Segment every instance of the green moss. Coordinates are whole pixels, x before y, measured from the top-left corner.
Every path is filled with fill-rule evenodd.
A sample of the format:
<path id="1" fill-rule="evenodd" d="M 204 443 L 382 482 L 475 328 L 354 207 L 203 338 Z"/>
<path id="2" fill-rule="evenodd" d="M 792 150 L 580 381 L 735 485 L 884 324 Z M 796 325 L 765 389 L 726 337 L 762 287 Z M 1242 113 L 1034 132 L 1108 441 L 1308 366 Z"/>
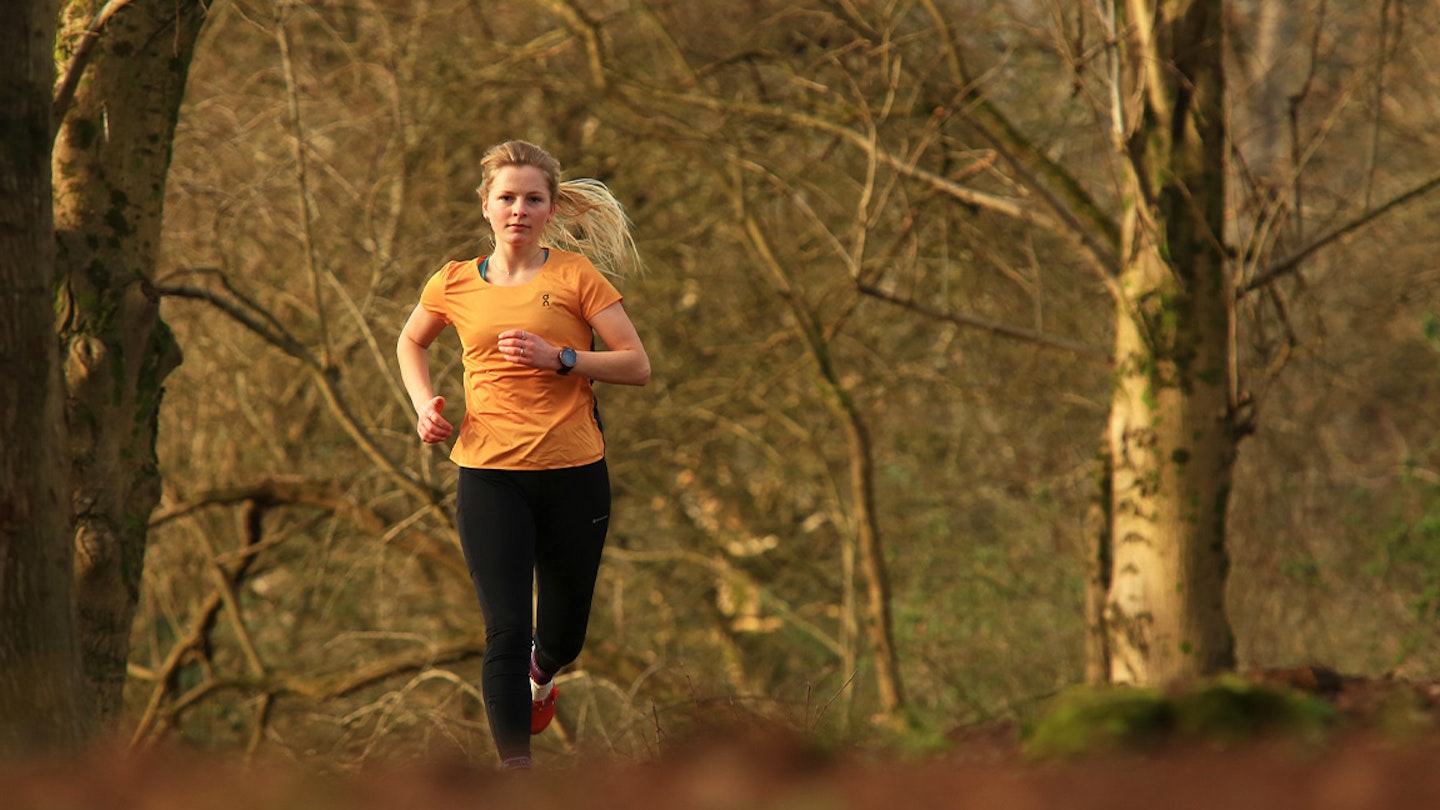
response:
<path id="1" fill-rule="evenodd" d="M 1203 681 L 1168 695 L 1156 689 L 1127 687 L 1078 687 L 1061 694 L 1028 734 L 1023 747 L 1033 757 L 1060 757 L 1141 749 L 1172 740 L 1233 746 L 1267 736 L 1291 737 L 1307 742 L 1319 741 L 1334 720 L 1334 710 L 1325 702 L 1300 692 L 1254 684 L 1231 674 Z"/>
<path id="2" fill-rule="evenodd" d="M 143 575 L 146 550 L 146 539 L 148 528 L 148 518 L 152 504 L 147 503 L 137 508 L 125 509 L 120 516 L 120 560 L 121 576 L 127 587 L 137 592 L 140 588 Z"/>
<path id="3" fill-rule="evenodd" d="M 1023 744 L 1026 754 L 1037 757 L 1061 757 L 1137 748 L 1163 739 L 1174 725 L 1173 709 L 1159 690 L 1144 688 L 1086 686 L 1064 690 L 1027 734 Z"/>
<path id="4" fill-rule="evenodd" d="M 165 321 L 157 317 L 155 324 L 148 337 L 136 383 L 136 418 L 148 426 L 154 419 L 159 410 L 164 391 L 164 381 L 181 361 L 181 352 L 172 330 Z"/>
<path id="5" fill-rule="evenodd" d="M 1177 735 L 1234 746 L 1268 735 L 1294 737 L 1309 742 L 1319 740 L 1334 718 L 1334 710 L 1321 700 L 1297 691 L 1255 684 L 1233 675 L 1226 675 L 1204 683 L 1173 698 Z"/>
<path id="6" fill-rule="evenodd" d="M 128 205 L 114 205 L 107 211 L 104 218 L 106 223 L 116 236 L 127 236 L 133 234 L 133 227 L 128 218 Z"/>
<path id="7" fill-rule="evenodd" d="M 76 116 L 72 114 L 67 121 L 70 142 L 73 147 L 81 151 L 91 149 L 99 138 L 103 130 L 99 121 L 95 119 Z"/>

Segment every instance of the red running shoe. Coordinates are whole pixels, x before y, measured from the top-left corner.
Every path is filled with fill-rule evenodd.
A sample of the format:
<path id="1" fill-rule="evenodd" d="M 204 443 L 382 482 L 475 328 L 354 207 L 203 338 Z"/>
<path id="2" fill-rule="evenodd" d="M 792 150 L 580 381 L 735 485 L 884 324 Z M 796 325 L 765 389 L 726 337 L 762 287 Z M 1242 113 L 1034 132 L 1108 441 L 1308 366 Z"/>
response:
<path id="1" fill-rule="evenodd" d="M 539 734 L 545 730 L 554 718 L 558 693 L 558 689 L 552 680 L 548 693 L 544 698 L 532 701 L 531 730 L 532 735 Z"/>

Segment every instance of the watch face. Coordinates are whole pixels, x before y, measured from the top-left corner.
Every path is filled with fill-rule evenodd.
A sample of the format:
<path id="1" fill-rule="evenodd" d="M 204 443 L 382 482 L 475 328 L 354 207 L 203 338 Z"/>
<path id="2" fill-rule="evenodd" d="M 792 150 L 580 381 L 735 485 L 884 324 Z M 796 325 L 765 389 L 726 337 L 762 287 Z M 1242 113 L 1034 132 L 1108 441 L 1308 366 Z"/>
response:
<path id="1" fill-rule="evenodd" d="M 573 348 L 565 347 L 560 354 L 560 360 L 561 364 L 567 367 L 573 367 L 576 362 L 576 354 Z"/>

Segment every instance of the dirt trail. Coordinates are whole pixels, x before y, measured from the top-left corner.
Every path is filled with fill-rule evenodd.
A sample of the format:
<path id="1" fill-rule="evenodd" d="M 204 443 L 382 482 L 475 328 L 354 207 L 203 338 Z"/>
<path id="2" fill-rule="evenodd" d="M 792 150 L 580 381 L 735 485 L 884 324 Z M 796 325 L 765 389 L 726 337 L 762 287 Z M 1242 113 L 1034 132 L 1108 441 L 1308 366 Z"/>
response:
<path id="1" fill-rule="evenodd" d="M 1026 763 L 1003 752 L 966 751 L 924 763 L 884 763 L 821 759 L 781 746 L 714 744 L 645 765 L 585 765 L 521 776 L 439 765 L 382 768 L 341 779 L 324 779 L 286 767 L 260 767 L 244 773 L 191 757 L 143 760 L 123 759 L 24 767 L 13 764 L 0 768 L 0 806 L 9 810 L 170 810 L 174 807 L 201 810 L 340 810 L 498 808 L 577 810 L 584 808 L 742 809 L 857 810 L 904 808 L 985 808 L 997 810 L 1124 810 L 1131 808 L 1258 810 L 1433 810 L 1440 807 L 1440 747 L 1430 743 L 1402 745 L 1358 741 L 1320 751 L 1273 745 L 1226 751 L 1176 750 L 1055 764 Z"/>
<path id="2" fill-rule="evenodd" d="M 324 778 L 292 764 L 265 764 L 241 770 L 191 753 L 133 757 L 96 755 L 83 760 L 45 763 L 0 762 L 0 810 L 349 810 L 478 808 L 676 810 L 859 810 L 903 808 L 974 808 L 988 810 L 1201 810 L 1440 810 L 1440 685 L 1314 678 L 1292 672 L 1267 678 L 1324 697 L 1340 711 L 1339 730 L 1324 742 L 1276 741 L 1226 748 L 1198 743 L 1166 743 L 1143 751 L 1066 761 L 1032 762 L 1021 755 L 1012 729 L 998 726 L 957 733 L 952 751 L 920 762 L 851 754 L 822 755 L 784 734 L 754 728 L 739 736 L 677 748 L 651 763 L 587 762 L 519 776 L 451 763 L 380 765 L 339 778 Z"/>

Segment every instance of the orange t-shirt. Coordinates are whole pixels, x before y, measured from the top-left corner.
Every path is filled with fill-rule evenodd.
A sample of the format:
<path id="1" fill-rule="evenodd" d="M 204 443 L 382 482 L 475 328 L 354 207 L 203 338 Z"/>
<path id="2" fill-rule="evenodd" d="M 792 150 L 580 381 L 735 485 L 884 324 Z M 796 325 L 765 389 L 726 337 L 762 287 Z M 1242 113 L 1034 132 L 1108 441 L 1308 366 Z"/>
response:
<path id="1" fill-rule="evenodd" d="M 490 284 L 479 275 L 479 259 L 450 262 L 433 275 L 424 288 L 420 302 L 427 312 L 456 328 L 463 348 L 465 414 L 450 458 L 462 467 L 509 469 L 555 469 L 592 463 L 604 457 L 604 443 L 591 382 L 578 374 L 560 375 L 554 370 L 511 364 L 498 349 L 499 333 L 514 328 L 534 333 L 556 347 L 591 348 L 593 333 L 588 319 L 623 298 L 613 285 L 581 254 L 552 249 L 537 276 L 524 285 L 510 287 Z"/>

